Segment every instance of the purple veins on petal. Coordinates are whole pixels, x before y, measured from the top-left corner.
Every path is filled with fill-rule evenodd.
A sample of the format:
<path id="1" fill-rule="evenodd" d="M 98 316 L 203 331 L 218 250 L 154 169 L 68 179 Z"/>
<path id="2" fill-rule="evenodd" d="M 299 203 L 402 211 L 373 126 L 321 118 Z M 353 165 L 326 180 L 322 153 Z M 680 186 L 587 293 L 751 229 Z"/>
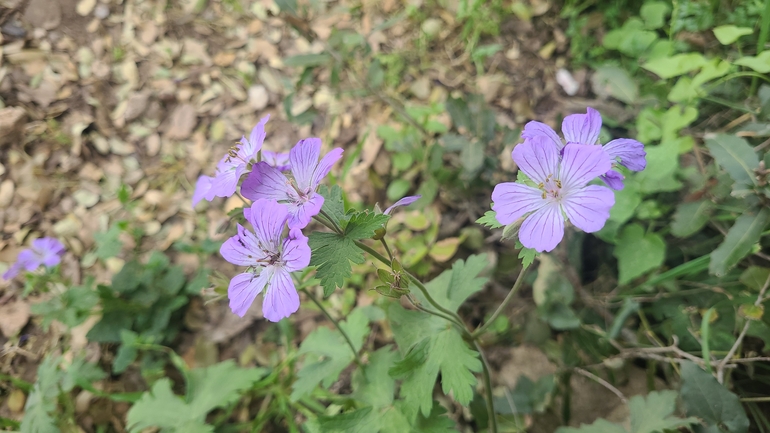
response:
<path id="1" fill-rule="evenodd" d="M 569 193 L 562 204 L 564 212 L 571 223 L 582 230 L 589 233 L 595 232 L 601 230 L 609 217 L 610 210 L 615 202 L 614 193 L 608 188 L 594 185 L 590 185 L 582 189 Z"/>
<path id="2" fill-rule="evenodd" d="M 544 136 L 537 136 L 518 145 L 513 149 L 512 156 L 514 161 L 525 174 L 536 183 L 544 183 L 554 176 L 559 165 L 559 152 L 557 148 L 550 146 Z"/>
<path id="3" fill-rule="evenodd" d="M 273 167 L 282 172 L 290 170 L 291 165 L 289 161 L 289 152 L 277 152 L 262 150 L 262 156 L 263 160 L 269 165 Z"/>
<path id="4" fill-rule="evenodd" d="M 297 194 L 288 178 L 276 168 L 271 166 L 267 162 L 263 161 L 254 165 L 252 170 L 241 185 L 241 193 L 250 200 L 269 199 L 280 201 L 295 201 L 299 199 Z"/>
<path id="5" fill-rule="evenodd" d="M 290 274 L 285 269 L 276 269 L 272 277 L 271 283 L 264 297 L 262 309 L 264 317 L 271 322 L 277 322 L 284 318 L 288 317 L 299 309 L 300 300 Z"/>
<path id="6" fill-rule="evenodd" d="M 574 143 L 594 145 L 598 143 L 599 136 L 602 124 L 601 114 L 598 111 L 588 106 L 586 114 L 573 114 L 565 117 L 562 124 L 562 132 L 567 143 Z"/>
<path id="7" fill-rule="evenodd" d="M 620 164 L 633 171 L 640 171 L 646 169 L 646 152 L 642 143 L 636 140 L 625 138 L 621 138 L 612 140 L 603 146 L 604 151 L 608 154 L 613 161 L 618 160 Z"/>
<path id="8" fill-rule="evenodd" d="M 517 220 L 526 214 L 539 209 L 546 204 L 546 200 L 542 196 L 542 190 L 522 184 L 511 182 L 496 184 L 492 194 L 493 209 L 496 213 L 496 219 L 502 224 L 510 224 Z"/>
<path id="9" fill-rule="evenodd" d="M 608 156 L 600 146 L 579 144 L 569 144 L 565 147 L 560 172 L 560 179 L 565 187 L 582 187 L 592 180 L 610 170 L 611 166 L 611 162 Z"/>
<path id="10" fill-rule="evenodd" d="M 403 206 L 407 206 L 415 202 L 421 198 L 421 195 L 416 195 L 414 196 L 408 196 L 404 197 L 386 209 L 382 214 L 389 215 L 395 208 Z"/>
<path id="11" fill-rule="evenodd" d="M 534 249 L 540 252 L 553 250 L 563 238 L 564 232 L 564 221 L 559 204 L 554 202 L 548 204 L 526 218 L 522 224 L 519 231 L 519 238 L 523 246 Z"/>
<path id="12" fill-rule="evenodd" d="M 625 187 L 623 181 L 625 178 L 622 174 L 615 170 L 610 170 L 604 174 L 599 177 L 609 187 L 614 190 L 621 190 Z"/>
<path id="13" fill-rule="evenodd" d="M 548 139 L 543 143 L 549 143 L 555 145 L 560 151 L 564 146 L 564 144 L 553 128 L 541 122 L 535 121 L 530 121 L 525 126 L 521 134 L 521 138 L 530 139 L 537 137 L 544 137 Z"/>
<path id="14" fill-rule="evenodd" d="M 195 207 L 202 199 L 213 200 L 213 194 L 209 199 L 209 194 L 211 189 L 213 178 L 205 175 L 201 175 L 197 180 L 192 200 L 192 206 Z"/>
<path id="15" fill-rule="evenodd" d="M 247 163 L 256 159 L 258 153 L 261 149 L 263 143 L 266 136 L 265 130 L 265 126 L 270 117 L 269 114 L 260 120 L 256 126 L 252 130 L 247 141 L 244 136 L 241 140 L 241 143 L 238 149 L 238 153 L 242 160 Z"/>
<path id="16" fill-rule="evenodd" d="M 229 285 L 228 290 L 229 305 L 234 314 L 243 317 L 253 303 L 259 293 L 263 291 L 268 282 L 270 275 L 270 271 L 264 270 L 258 275 L 251 273 L 242 273 L 233 277 Z"/>

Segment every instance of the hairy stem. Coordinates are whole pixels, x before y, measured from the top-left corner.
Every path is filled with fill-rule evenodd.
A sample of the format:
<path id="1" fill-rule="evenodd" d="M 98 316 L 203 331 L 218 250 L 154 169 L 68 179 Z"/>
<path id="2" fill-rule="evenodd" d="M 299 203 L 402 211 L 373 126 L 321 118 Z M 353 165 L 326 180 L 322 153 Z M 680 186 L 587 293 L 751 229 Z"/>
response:
<path id="1" fill-rule="evenodd" d="M 343 336 L 347 343 L 351 349 L 355 357 L 355 361 L 357 365 L 361 368 L 363 368 L 363 362 L 360 357 L 357 350 L 349 336 L 339 323 L 313 294 L 305 288 L 299 289 L 304 292 L 309 299 L 320 309 L 327 319 L 331 321 Z"/>
<path id="2" fill-rule="evenodd" d="M 471 334 L 473 338 L 477 338 L 490 326 L 491 326 L 496 319 L 513 298 L 515 294 L 521 286 L 524 280 L 524 277 L 528 267 L 522 267 L 522 268 L 513 286 L 503 301 L 485 323 L 474 331 Z"/>
<path id="3" fill-rule="evenodd" d="M 382 237 L 381 242 L 382 244 L 385 249 L 387 254 L 391 261 L 392 262 L 394 257 L 385 239 L 383 238 Z"/>
<path id="4" fill-rule="evenodd" d="M 497 433 L 497 424 L 494 407 L 494 403 L 492 391 L 491 378 L 489 365 L 485 355 L 478 341 L 474 340 L 474 345 L 479 354 L 482 364 L 482 374 L 484 382 L 485 394 L 485 400 L 488 416 L 488 427 L 490 433 Z"/>

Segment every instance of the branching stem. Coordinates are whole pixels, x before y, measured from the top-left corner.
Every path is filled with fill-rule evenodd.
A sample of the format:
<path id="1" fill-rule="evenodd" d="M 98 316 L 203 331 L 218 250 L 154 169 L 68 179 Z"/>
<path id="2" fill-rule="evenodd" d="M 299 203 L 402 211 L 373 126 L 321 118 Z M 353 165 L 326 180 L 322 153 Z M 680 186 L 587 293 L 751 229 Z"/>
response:
<path id="1" fill-rule="evenodd" d="M 304 292 L 309 299 L 320 309 L 327 319 L 331 321 L 343 336 L 347 343 L 351 349 L 355 357 L 355 361 L 357 365 L 361 368 L 363 368 L 364 364 L 359 355 L 357 350 L 349 336 L 345 330 L 341 327 L 339 323 L 313 294 L 305 288 L 299 289 Z"/>

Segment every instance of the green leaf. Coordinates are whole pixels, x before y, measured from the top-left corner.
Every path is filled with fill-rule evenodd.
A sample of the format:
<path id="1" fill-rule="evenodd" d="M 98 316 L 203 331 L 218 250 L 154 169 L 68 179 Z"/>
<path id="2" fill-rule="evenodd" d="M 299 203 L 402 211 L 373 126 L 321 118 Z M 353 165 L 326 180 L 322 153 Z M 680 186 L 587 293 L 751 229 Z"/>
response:
<path id="1" fill-rule="evenodd" d="M 770 275 L 770 268 L 755 266 L 750 266 L 739 277 L 740 282 L 757 292 L 761 290 Z"/>
<path id="2" fill-rule="evenodd" d="M 613 423 L 604 419 L 598 419 L 592 425 L 584 424 L 577 428 L 571 427 L 561 427 L 557 429 L 555 433 L 628 433 L 622 426 Z"/>
<path id="3" fill-rule="evenodd" d="M 714 206 L 713 202 L 705 199 L 699 201 L 687 203 L 680 203 L 677 207 L 676 211 L 673 216 L 673 221 L 671 225 L 671 232 L 676 236 L 682 238 L 688 237 L 702 229 L 709 220 Z"/>
<path id="4" fill-rule="evenodd" d="M 762 233 L 770 220 L 770 209 L 766 208 L 762 208 L 759 212 L 748 211 L 736 219 L 735 223 L 729 230 L 724 240 L 711 254 L 711 259 L 709 269 L 710 272 L 718 276 L 723 276 L 743 258 L 750 252 L 754 244 L 758 242 Z"/>
<path id="5" fill-rule="evenodd" d="M 310 265 L 317 267 L 316 275 L 324 289 L 324 296 L 328 297 L 339 287 L 343 286 L 346 278 L 350 277 L 352 272 L 351 262 L 362 265 L 365 261 L 363 253 L 350 238 L 333 233 L 312 232 L 309 237 L 309 244 L 312 253 Z"/>
<path id="6" fill-rule="evenodd" d="M 308 395 L 319 383 L 326 388 L 332 385 L 338 378 L 340 373 L 355 359 L 355 355 L 339 330 L 320 327 L 307 336 L 300 346 L 299 355 L 305 355 L 303 366 L 297 373 L 297 378 L 292 387 L 291 399 L 295 401 L 304 396 Z M 340 325 L 350 338 L 357 352 L 361 349 L 364 339 L 369 332 L 369 319 L 361 308 L 356 308 Z"/>
<path id="7" fill-rule="evenodd" d="M 645 1 L 640 10 L 640 15 L 645 23 L 645 27 L 652 29 L 660 29 L 665 23 L 665 19 L 670 10 L 669 4 L 659 1 Z"/>
<path id="8" fill-rule="evenodd" d="M 641 194 L 639 192 L 636 183 L 632 181 L 628 181 L 623 189 L 614 191 L 615 199 L 615 204 L 610 210 L 610 220 L 614 221 L 620 224 L 624 223 L 633 217 L 637 207 L 641 204 L 642 200 Z"/>
<path id="9" fill-rule="evenodd" d="M 98 381 L 106 377 L 106 373 L 96 364 L 87 362 L 83 356 L 76 356 L 73 360 L 71 364 L 66 370 L 61 381 L 61 387 L 64 392 L 69 392 L 76 386 L 89 386 L 94 382 Z"/>
<path id="10" fill-rule="evenodd" d="M 428 350 L 430 342 L 430 338 L 425 338 L 409 349 L 402 360 L 395 362 L 393 366 L 388 370 L 388 374 L 396 379 L 416 369 L 420 366 L 424 364 L 428 356 Z"/>
<path id="11" fill-rule="evenodd" d="M 122 230 L 117 225 L 113 225 L 107 232 L 94 233 L 94 239 L 96 246 L 95 256 L 103 261 L 119 254 L 124 244 L 119 240 L 119 236 Z"/>
<path id="12" fill-rule="evenodd" d="M 370 415 L 372 411 L 372 407 L 367 407 L 333 416 L 321 416 L 318 420 L 322 432 L 360 432 L 359 427 L 362 421 Z"/>
<path id="13" fill-rule="evenodd" d="M 637 224 L 630 224 L 624 228 L 620 235 L 618 243 L 613 253 L 618 260 L 619 272 L 619 284 L 625 284 L 645 273 L 662 265 L 665 255 L 665 243 L 663 239 L 660 235 L 653 233 L 649 233 L 645 234 L 644 228 Z"/>
<path id="14" fill-rule="evenodd" d="M 644 146 L 647 153 L 647 169 L 635 175 L 635 179 L 638 184 L 640 192 L 649 194 L 653 192 L 679 190 L 680 184 L 674 177 L 679 166 L 678 147 L 669 141 L 656 146 Z"/>
<path id="15" fill-rule="evenodd" d="M 759 158 L 751 145 L 743 138 L 725 134 L 719 134 L 706 139 L 706 144 L 711 154 L 720 166 L 725 169 L 733 180 L 738 184 L 745 186 L 755 185 L 756 181 L 754 171 L 759 165 Z"/>
<path id="16" fill-rule="evenodd" d="M 649 393 L 646 397 L 640 396 L 633 396 L 629 401 L 629 405 L 631 416 L 631 433 L 661 433 L 667 430 L 675 430 L 681 427 L 699 422 L 694 418 L 681 419 L 672 415 L 676 409 L 677 392 L 673 391 L 667 390 L 658 392 L 654 391 Z"/>
<path id="17" fill-rule="evenodd" d="M 20 427 L 21 433 L 57 433 L 61 431 L 56 424 L 54 414 L 57 408 L 56 402 L 60 392 L 59 383 L 63 374 L 59 369 L 60 357 L 47 356 L 37 369 L 37 379 L 26 401 L 24 415 Z"/>
<path id="18" fill-rule="evenodd" d="M 496 212 L 492 210 L 487 210 L 484 215 L 476 220 L 476 223 L 492 229 L 500 228 L 504 226 L 498 222 L 496 218 Z"/>
<path id="19" fill-rule="evenodd" d="M 747 433 L 749 428 L 749 421 L 738 397 L 723 386 L 711 375 L 707 373 L 695 364 L 690 362 L 684 362 L 681 367 L 681 374 L 683 381 L 681 392 L 681 396 L 688 416 L 698 417 L 706 426 L 699 425 L 694 429 L 698 433 Z"/>
<path id="20" fill-rule="evenodd" d="M 733 64 L 741 66 L 745 66 L 750 68 L 757 72 L 765 74 L 766 73 L 770 73 L 770 51 L 764 51 L 756 56 L 746 56 L 738 59 L 733 62 Z"/>
<path id="21" fill-rule="evenodd" d="M 284 65 L 290 67 L 310 67 L 319 66 L 327 63 L 331 60 L 331 56 L 322 52 L 321 54 L 304 54 L 292 56 L 284 59 L 283 62 Z"/>
<path id="22" fill-rule="evenodd" d="M 344 203 L 342 195 L 342 189 L 337 185 L 332 186 L 330 190 L 326 185 L 320 185 L 318 192 L 324 199 L 324 203 L 322 207 L 322 211 L 329 215 L 338 226 L 342 226 L 348 217 L 345 212 Z"/>
<path id="23" fill-rule="evenodd" d="M 612 97 L 628 104 L 636 104 L 639 100 L 639 91 L 637 82 L 631 78 L 630 74 L 624 69 L 614 65 L 608 64 L 598 67 L 591 78 L 594 91 L 599 95 Z"/>
<path id="24" fill-rule="evenodd" d="M 232 359 L 209 367 L 190 371 L 188 375 L 188 390 L 186 398 L 181 398 L 173 393 L 171 379 L 163 378 L 155 382 L 150 391 L 145 393 L 130 409 L 127 416 L 127 424 L 130 432 L 138 432 L 151 427 L 180 432 L 214 432 L 213 426 L 205 425 L 205 417 L 211 410 L 228 405 L 238 399 L 240 391 L 250 388 L 252 384 L 265 375 L 266 370 L 257 368 L 245 369 L 237 367 Z"/>
<path id="25" fill-rule="evenodd" d="M 696 53 L 686 53 L 652 60 L 645 63 L 642 67 L 654 73 L 664 79 L 675 77 L 700 68 L 707 63 L 703 55 Z"/>
<path id="26" fill-rule="evenodd" d="M 351 216 L 344 229 L 344 236 L 353 240 L 368 239 L 373 237 L 376 230 L 382 227 L 388 220 L 390 216 L 382 214 L 377 214 L 370 212 L 357 212 Z"/>
<path id="27" fill-rule="evenodd" d="M 54 320 L 58 321 L 71 328 L 83 323 L 92 313 L 99 300 L 98 296 L 91 284 L 87 282 L 85 285 L 72 287 L 48 300 L 35 304 L 31 305 L 31 313 L 42 316 L 42 326 L 47 330 L 50 325 Z"/>
<path id="28" fill-rule="evenodd" d="M 734 25 L 723 25 L 714 28 L 713 32 L 715 36 L 719 41 L 722 45 L 728 45 L 733 43 L 738 40 L 741 36 L 748 35 L 754 33 L 754 29 L 747 27 L 738 27 Z"/>

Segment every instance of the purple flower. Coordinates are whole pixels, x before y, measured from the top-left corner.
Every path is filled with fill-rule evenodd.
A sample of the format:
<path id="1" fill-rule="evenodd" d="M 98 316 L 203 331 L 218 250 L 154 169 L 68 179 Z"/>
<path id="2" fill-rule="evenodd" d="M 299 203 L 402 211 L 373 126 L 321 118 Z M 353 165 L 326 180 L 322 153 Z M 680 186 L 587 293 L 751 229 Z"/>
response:
<path id="1" fill-rule="evenodd" d="M 264 291 L 263 314 L 268 321 L 277 322 L 297 311 L 299 307 L 299 297 L 291 277 L 291 272 L 298 271 L 308 266 L 311 253 L 307 239 L 299 229 L 290 229 L 287 237 L 282 236 L 290 215 L 287 206 L 272 200 L 256 200 L 250 208 L 244 208 L 244 216 L 253 227 L 254 233 L 237 224 L 237 235 L 230 238 L 221 246 L 220 253 L 227 261 L 236 265 L 248 267 L 247 271 L 236 276 L 231 280 L 228 290 L 231 310 L 240 317 L 244 316 L 258 294 Z"/>
<path id="2" fill-rule="evenodd" d="M 290 170 L 289 152 L 276 152 L 263 150 L 262 155 L 262 159 L 266 162 L 271 166 L 277 169 L 282 172 Z"/>
<path id="3" fill-rule="evenodd" d="M 321 180 L 327 175 L 334 163 L 342 157 L 343 150 L 337 147 L 328 153 L 319 161 L 322 141 L 318 138 L 307 138 L 299 141 L 291 151 L 289 157 L 293 182 L 277 169 L 264 161 L 255 165 L 252 171 L 244 181 L 241 188 L 242 194 L 250 200 L 271 199 L 287 204 L 290 216 L 288 223 L 291 228 L 304 228 L 314 216 L 320 212 L 324 199 L 316 190 Z"/>
<path id="4" fill-rule="evenodd" d="M 586 114 L 574 114 L 565 117 L 562 124 L 562 131 L 567 144 L 571 143 L 595 145 L 598 141 L 602 123 L 601 114 L 596 110 L 588 106 Z M 621 165 L 632 171 L 642 171 L 646 166 L 646 154 L 643 144 L 635 140 L 624 138 L 613 140 L 601 147 L 609 156 L 614 166 Z M 558 150 L 562 150 L 565 145 L 554 130 L 546 124 L 536 121 L 532 121 L 526 124 L 521 136 L 525 139 L 537 137 L 543 137 L 548 145 L 554 145 Z M 600 178 L 610 187 L 617 190 L 623 189 L 623 175 L 615 170 L 609 170 Z"/>
<path id="5" fill-rule="evenodd" d="M 502 224 L 509 224 L 526 215 L 519 231 L 519 239 L 524 246 L 540 251 L 552 251 L 564 236 L 564 215 L 577 227 L 587 232 L 595 232 L 602 228 L 609 217 L 609 212 L 615 201 L 613 192 L 604 186 L 587 186 L 588 182 L 609 170 L 611 162 L 607 154 L 598 146 L 570 143 L 564 146 L 561 161 L 557 147 L 549 145 L 547 136 L 535 136 L 514 147 L 512 157 L 518 166 L 538 187 L 534 187 L 518 183 L 501 183 L 496 186 L 492 195 L 497 220 Z"/>
<path id="6" fill-rule="evenodd" d="M 421 198 L 421 195 L 414 196 L 410 196 L 404 197 L 386 209 L 382 214 L 388 215 L 396 208 L 402 206 L 407 206 L 413 203 Z"/>
<path id="7" fill-rule="evenodd" d="M 17 260 L 3 275 L 4 280 L 8 280 L 14 278 L 23 269 L 29 271 L 33 271 L 43 264 L 47 267 L 52 267 L 58 265 L 61 261 L 61 255 L 65 252 L 65 247 L 61 242 L 54 238 L 45 237 L 33 240 L 31 248 L 23 250 L 19 253 Z"/>
<path id="8" fill-rule="evenodd" d="M 200 176 L 197 180 L 192 202 L 194 206 L 203 199 L 210 201 L 217 197 L 228 197 L 233 195 L 243 174 L 248 172 L 249 166 L 256 158 L 266 136 L 264 128 L 269 118 L 267 114 L 252 130 L 248 140 L 244 135 L 238 145 L 230 149 L 226 155 L 217 164 L 215 176 Z"/>

